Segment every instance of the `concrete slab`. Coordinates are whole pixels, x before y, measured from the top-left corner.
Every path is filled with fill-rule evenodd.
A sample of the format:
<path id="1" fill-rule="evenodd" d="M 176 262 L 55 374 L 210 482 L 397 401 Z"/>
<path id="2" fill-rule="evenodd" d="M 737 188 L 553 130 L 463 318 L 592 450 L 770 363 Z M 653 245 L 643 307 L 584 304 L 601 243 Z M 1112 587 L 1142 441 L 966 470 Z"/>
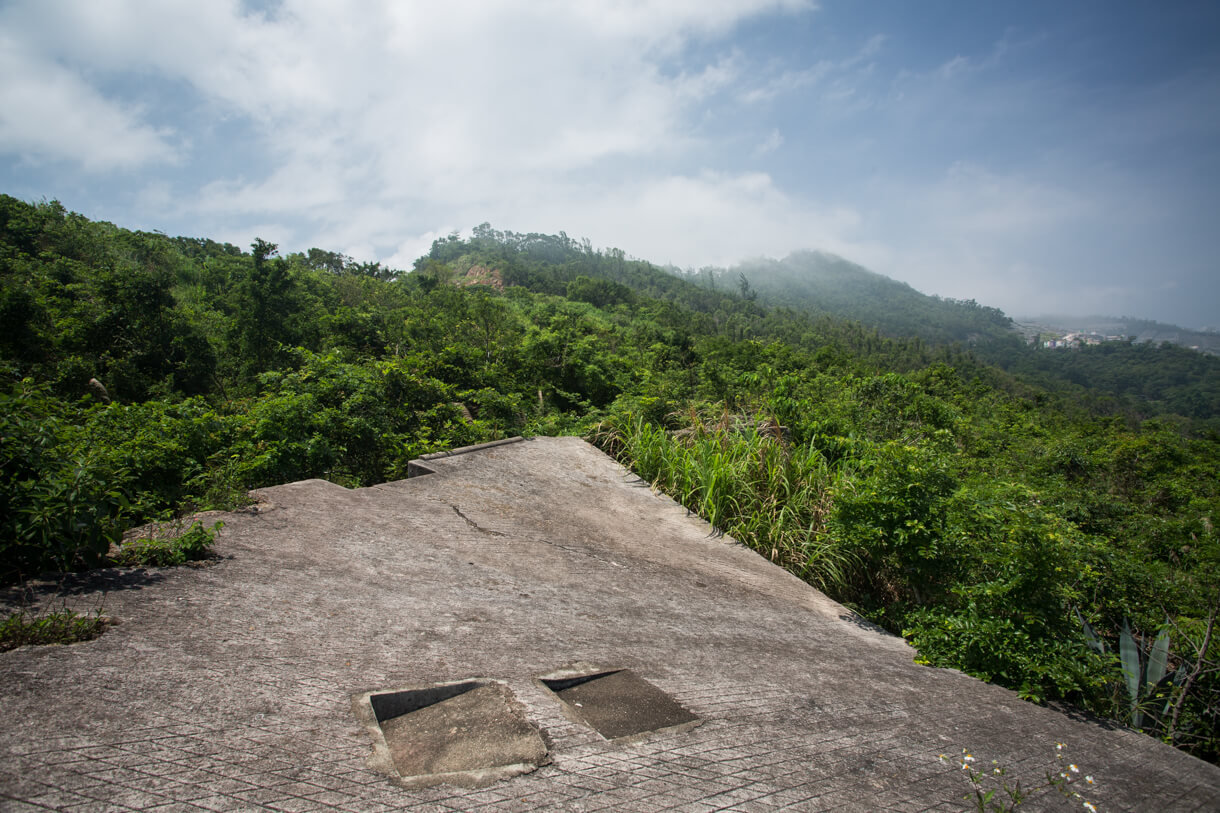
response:
<path id="1" fill-rule="evenodd" d="M 95 641 L 67 647 L 25 648 L 0 655 L 0 809 L 166 810 L 963 810 L 969 787 L 960 770 L 937 759 L 967 746 L 982 765 L 995 759 L 1028 786 L 1055 765 L 1055 742 L 1098 784 L 1087 795 L 1103 810 L 1220 810 L 1220 770 L 1136 733 L 1021 702 L 1014 694 L 947 670 L 919 667 L 904 642 L 878 632 L 821 594 L 710 528 L 577 438 L 537 439 L 426 461 L 433 474 L 356 491 L 312 480 L 263 490 L 259 510 L 229 515 L 216 547 L 223 560 L 205 568 L 101 572 L 42 598 L 84 610 L 101 609 L 121 622 Z M 509 691 L 546 746 L 551 761 L 531 772 L 479 787 L 402 787 L 379 768 L 369 731 L 353 712 L 353 696 L 472 680 Z M 564 714 L 564 705 L 537 679 L 576 662 L 632 671 L 703 723 L 612 740 Z M 1025 809 L 1080 809 L 1076 801 L 1046 797 Z"/>
<path id="2" fill-rule="evenodd" d="M 532 771 L 547 761 L 547 749 L 537 728 L 526 719 L 525 711 L 504 683 L 479 679 L 361 694 L 353 699 L 353 711 L 369 732 L 375 749 L 369 765 L 384 771 L 404 787 L 425 787 L 445 783 L 466 787 L 482 787 L 498 780 Z"/>

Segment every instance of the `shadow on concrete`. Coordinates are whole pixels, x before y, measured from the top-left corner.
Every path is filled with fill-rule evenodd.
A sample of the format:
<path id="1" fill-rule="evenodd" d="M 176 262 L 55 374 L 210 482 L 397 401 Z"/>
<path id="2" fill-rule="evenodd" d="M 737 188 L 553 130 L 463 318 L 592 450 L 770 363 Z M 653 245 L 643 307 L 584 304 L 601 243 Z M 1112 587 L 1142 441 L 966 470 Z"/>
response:
<path id="1" fill-rule="evenodd" d="M 1127 728 L 1119 721 L 1098 716 L 1082 708 L 1064 702 L 1049 702 L 1040 705 L 1053 710 L 1075 721 L 1095 726 L 1110 731 L 1121 731 Z"/>
<path id="2" fill-rule="evenodd" d="M 0 591 L 0 606 L 13 610 L 40 603 L 51 597 L 62 597 L 136 590 L 140 590 L 163 581 L 167 575 L 162 571 L 139 568 L 104 568 L 96 570 L 76 573 L 45 574 L 39 578 L 7 587 Z M 214 557 L 214 561 L 219 561 L 221 557 Z"/>
<path id="3" fill-rule="evenodd" d="M 884 628 L 858 615 L 847 613 L 838 614 L 838 619 L 857 628 L 870 632 L 892 637 L 899 637 Z"/>

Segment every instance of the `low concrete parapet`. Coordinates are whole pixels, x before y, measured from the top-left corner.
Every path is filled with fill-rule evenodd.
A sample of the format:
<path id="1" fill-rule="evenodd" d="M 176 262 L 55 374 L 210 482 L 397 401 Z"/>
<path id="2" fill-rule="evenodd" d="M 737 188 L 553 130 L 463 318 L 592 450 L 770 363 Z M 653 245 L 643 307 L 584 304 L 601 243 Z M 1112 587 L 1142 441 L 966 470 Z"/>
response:
<path id="1" fill-rule="evenodd" d="M 524 437 L 518 436 L 462 447 L 451 450 L 427 454 L 408 462 L 407 477 L 411 478 L 435 473 L 435 469 L 427 464 L 428 462 L 447 458 L 523 441 Z"/>

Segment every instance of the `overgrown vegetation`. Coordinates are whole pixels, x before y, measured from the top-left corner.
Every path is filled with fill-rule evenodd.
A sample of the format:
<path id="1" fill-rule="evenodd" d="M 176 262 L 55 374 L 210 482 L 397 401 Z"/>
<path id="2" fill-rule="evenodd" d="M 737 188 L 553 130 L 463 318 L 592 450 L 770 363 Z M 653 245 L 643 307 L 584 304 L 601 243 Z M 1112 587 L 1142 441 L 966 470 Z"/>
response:
<path id="1" fill-rule="evenodd" d="M 177 533 L 180 527 L 177 523 L 171 523 L 168 528 L 156 528 L 146 536 L 139 536 L 124 543 L 113 557 L 114 563 L 121 566 L 136 567 L 145 566 L 158 567 L 173 566 L 206 559 L 209 555 L 217 533 L 223 526 L 224 522 L 217 522 L 205 528 L 202 522 L 196 520 L 185 532 Z"/>
<path id="2" fill-rule="evenodd" d="M 834 488 L 842 481 L 815 447 L 793 448 L 784 437 L 784 429 L 771 419 L 743 425 L 726 411 L 710 424 L 695 412 L 690 417 L 690 427 L 674 434 L 636 417 L 613 418 L 598 428 L 594 440 L 678 502 L 763 555 L 820 587 L 836 592 L 849 582 L 849 574 L 860 566 L 857 557 L 830 537 L 825 528 Z"/>
<path id="3" fill-rule="evenodd" d="M 53 611 L 35 613 L 24 610 L 12 613 L 0 620 L 0 652 L 28 645 L 70 644 L 94 639 L 102 634 L 111 621 L 100 614 L 83 614 L 67 609 Z"/>
<path id="4" fill-rule="evenodd" d="M 406 274 L 318 249 L 283 257 L 261 239 L 248 251 L 204 240 L 131 232 L 69 213 L 56 203 L 32 205 L 0 197 L 0 353 L 0 453 L 0 578 L 14 582 L 43 571 L 95 567 L 128 527 L 235 504 L 248 489 L 314 476 L 355 487 L 403 477 L 409 460 L 425 453 L 522 433 L 587 435 L 711 522 L 913 644 L 927 663 L 958 668 L 1037 700 L 1069 702 L 1134 725 L 1207 759 L 1220 759 L 1220 644 L 1213 633 L 1220 600 L 1220 545 L 1213 522 L 1220 507 L 1220 440 L 1211 365 L 1132 393 L 1091 372 L 1087 382 L 1034 381 L 981 360 L 988 352 L 1032 353 L 998 334 L 962 344 L 884 335 L 874 327 L 762 304 L 746 285 L 712 287 L 561 235 L 513 234 L 478 226 L 471 239 L 444 238 Z M 1183 677 L 1138 700 L 1159 712 L 1135 721 L 1119 652 L 1124 618 L 1145 654 L 1168 627 L 1165 671 Z M 1196 363 L 1157 348 L 1139 348 L 1175 371 Z M 963 302 L 965 316 L 997 324 L 1001 316 Z"/>

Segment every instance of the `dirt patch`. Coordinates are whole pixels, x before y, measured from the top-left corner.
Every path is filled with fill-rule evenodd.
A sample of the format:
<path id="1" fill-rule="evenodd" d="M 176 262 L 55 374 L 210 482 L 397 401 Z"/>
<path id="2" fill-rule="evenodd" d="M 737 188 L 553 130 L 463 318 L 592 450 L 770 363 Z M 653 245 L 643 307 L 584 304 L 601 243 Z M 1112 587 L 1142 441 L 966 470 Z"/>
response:
<path id="1" fill-rule="evenodd" d="M 476 285 L 487 285 L 499 291 L 504 291 L 505 285 L 500 271 L 479 265 L 472 265 L 470 269 L 458 280 L 458 284 L 463 286 Z"/>

